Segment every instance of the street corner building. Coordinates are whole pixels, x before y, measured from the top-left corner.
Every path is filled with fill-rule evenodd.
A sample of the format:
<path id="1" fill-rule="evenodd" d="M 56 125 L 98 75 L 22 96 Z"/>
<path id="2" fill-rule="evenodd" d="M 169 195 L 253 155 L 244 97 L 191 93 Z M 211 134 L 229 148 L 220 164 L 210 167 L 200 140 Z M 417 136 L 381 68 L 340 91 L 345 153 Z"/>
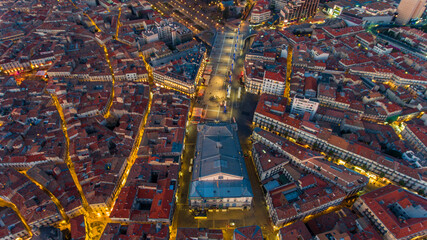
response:
<path id="1" fill-rule="evenodd" d="M 199 124 L 197 128 L 198 132 L 196 150 L 194 160 L 193 172 L 189 196 L 189 204 L 191 208 L 200 210 L 217 208 L 221 209 L 226 208 L 250 208 L 252 203 L 253 195 L 237 133 L 237 124 L 222 123 L 210 124 Z"/>

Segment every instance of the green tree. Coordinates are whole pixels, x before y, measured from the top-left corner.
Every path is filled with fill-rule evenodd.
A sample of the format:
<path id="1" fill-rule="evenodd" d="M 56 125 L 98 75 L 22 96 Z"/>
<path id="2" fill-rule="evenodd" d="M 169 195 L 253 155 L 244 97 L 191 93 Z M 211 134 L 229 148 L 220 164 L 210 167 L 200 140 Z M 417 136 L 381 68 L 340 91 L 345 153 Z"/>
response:
<path id="1" fill-rule="evenodd" d="M 385 177 L 385 173 L 383 172 L 382 171 L 379 175 L 380 179 L 381 178 Z"/>

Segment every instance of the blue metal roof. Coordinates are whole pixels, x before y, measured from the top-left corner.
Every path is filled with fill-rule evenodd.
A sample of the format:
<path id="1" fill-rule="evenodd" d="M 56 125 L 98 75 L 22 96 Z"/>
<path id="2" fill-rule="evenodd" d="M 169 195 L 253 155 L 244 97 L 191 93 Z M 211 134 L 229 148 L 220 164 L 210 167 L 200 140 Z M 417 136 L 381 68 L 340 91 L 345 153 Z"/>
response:
<path id="1" fill-rule="evenodd" d="M 221 173 L 238 177 L 247 177 L 247 172 L 238 137 L 236 131 L 231 124 L 204 124 L 198 126 L 199 133 L 197 137 L 196 154 L 194 161 L 193 171 L 193 180 L 199 180 L 200 178 L 216 174 Z"/>
<path id="2" fill-rule="evenodd" d="M 237 180 L 209 181 L 195 181 L 191 183 L 189 198 L 227 198 L 248 197 L 252 197 L 253 195 L 249 179 L 245 179 L 241 180 Z"/>
<path id="3" fill-rule="evenodd" d="M 253 195 L 245 163 L 237 134 L 237 124 L 222 123 L 216 124 L 208 123 L 210 124 L 199 124 L 197 128 L 199 132 L 197 137 L 196 154 L 194 159 L 193 172 L 193 177 L 190 188 L 190 198 L 216 198 L 239 197 L 252 197 Z M 207 180 L 203 177 L 214 176 L 228 176 L 228 180 Z M 229 180 L 233 177 L 236 180 Z"/>

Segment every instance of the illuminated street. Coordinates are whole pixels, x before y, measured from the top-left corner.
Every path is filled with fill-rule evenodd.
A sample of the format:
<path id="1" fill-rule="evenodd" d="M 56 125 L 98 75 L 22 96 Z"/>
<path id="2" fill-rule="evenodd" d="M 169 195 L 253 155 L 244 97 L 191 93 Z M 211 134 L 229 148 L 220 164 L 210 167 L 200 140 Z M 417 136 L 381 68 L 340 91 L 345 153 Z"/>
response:
<path id="1" fill-rule="evenodd" d="M 146 63 L 146 68 L 149 73 L 148 79 L 149 83 L 149 98 L 147 107 L 145 111 L 144 116 L 140 123 L 138 128 L 138 132 L 135 138 L 129 157 L 127 157 L 124 170 L 117 183 L 113 192 L 115 193 L 111 201 L 112 205 L 109 208 L 107 214 L 111 213 L 111 212 L 122 189 L 126 184 L 127 179 L 131 169 L 135 162 L 139 149 L 144 132 L 146 123 L 147 123 L 147 119 L 151 109 L 153 94 L 152 95 L 154 85 L 152 71 L 148 64 L 145 60 L 145 58 L 143 58 L 145 65 Z M 107 215 L 104 219 L 101 215 L 101 221 L 95 219 L 96 222 L 102 224 L 97 224 L 97 228 L 99 229 L 99 233 L 102 233 L 106 225 L 110 220 Z M 100 235 L 93 238 L 94 240 L 99 239 Z M 113 90 L 114 93 L 114 87 Z"/>
<path id="2" fill-rule="evenodd" d="M 57 97 L 53 94 L 51 94 L 52 100 L 56 107 L 61 118 L 62 129 L 64 133 L 66 141 L 66 153 L 65 160 L 72 176 L 75 184 L 81 196 L 83 204 L 86 225 L 89 229 L 87 239 L 92 239 L 96 240 L 100 238 L 103 231 L 106 225 L 109 221 L 108 216 L 104 216 L 93 211 L 87 201 L 74 169 L 74 165 L 69 154 L 69 141 L 67 128 L 62 108 L 58 101 Z M 118 196 L 120 193 L 122 188 L 126 183 L 127 178 L 136 158 L 143 135 L 145 126 L 149 112 L 150 112 L 152 100 L 152 91 L 153 81 L 151 70 L 147 64 L 146 66 L 150 73 L 149 76 L 150 89 L 149 102 L 142 121 L 141 122 L 138 129 L 138 133 L 135 139 L 129 156 L 126 161 L 125 169 L 119 179 L 114 192 L 116 193 L 113 197 L 111 201 L 113 205 L 109 207 L 107 213 L 110 213 Z M 113 82 L 113 88 L 107 106 L 108 110 L 104 116 L 104 117 L 108 117 L 109 111 L 113 103 L 114 95 L 114 74 L 108 56 L 108 52 L 105 46 L 103 47 L 107 61 L 112 72 Z"/>
<path id="3" fill-rule="evenodd" d="M 204 107 L 206 112 L 206 121 L 221 121 L 232 122 L 234 118 L 238 124 L 239 128 L 238 132 L 243 152 L 250 152 L 251 146 L 248 139 L 251 133 L 250 125 L 252 120 L 251 116 L 246 112 L 253 112 L 256 102 L 255 97 L 244 94 L 238 99 L 238 89 L 240 85 L 238 77 L 242 69 L 244 56 L 237 54 L 234 69 L 232 73 L 232 80 L 230 98 L 227 98 L 227 86 L 229 83 L 228 70 L 230 72 L 234 51 L 241 54 L 245 43 L 241 39 L 245 32 L 240 33 L 238 41 L 237 38 L 237 28 L 236 32 L 232 31 L 219 32 L 213 46 L 212 52 L 208 64 L 212 66 L 212 76 L 207 87 L 205 89 L 205 94 L 196 105 L 198 107 Z M 245 161 L 254 196 L 253 201 L 253 207 L 249 210 L 211 210 L 206 213 L 206 217 L 195 217 L 193 213 L 189 211 L 188 199 L 189 184 L 191 180 L 191 172 L 189 172 L 190 163 L 190 159 L 194 157 L 195 145 L 197 133 L 195 124 L 190 124 L 187 129 L 187 133 L 185 141 L 185 149 L 181 161 L 181 171 L 179 183 L 178 196 L 175 213 L 173 220 L 171 239 L 174 239 L 177 227 L 209 228 L 225 230 L 225 239 L 232 239 L 233 228 L 245 226 L 256 225 L 261 227 L 264 235 L 269 239 L 276 239 L 276 234 L 272 226 L 270 218 L 268 214 L 263 192 L 260 185 L 254 165 L 250 157 L 245 157 Z M 227 101 L 227 110 L 224 114 L 224 107 L 221 106 L 222 101 Z M 247 25 L 245 29 L 242 23 L 242 29 L 247 30 Z"/>
<path id="4" fill-rule="evenodd" d="M 64 220 L 61 222 L 61 226 L 57 226 L 61 228 L 62 229 L 66 229 L 64 228 L 70 229 L 69 220 L 69 218 L 65 212 L 64 208 L 63 207 L 59 201 L 55 196 L 55 195 L 50 192 L 47 188 L 39 183 L 34 179 L 28 175 L 26 171 L 22 171 L 19 173 L 23 174 L 31 181 L 35 184 L 42 190 L 47 194 L 48 194 L 51 199 L 55 204 L 61 216 Z"/>
<path id="5" fill-rule="evenodd" d="M 214 21 L 209 14 L 205 13 L 205 14 L 201 13 L 204 11 L 201 4 L 205 4 L 198 2 L 190 3 L 176 0 L 175 1 L 151 0 L 149 1 L 152 5 L 154 10 L 158 11 L 162 15 L 169 15 L 173 17 L 176 21 L 182 24 L 192 31 L 196 35 L 204 42 L 210 44 L 211 40 L 211 36 L 215 32 L 220 29 L 225 29 L 219 23 Z"/>
<path id="6" fill-rule="evenodd" d="M 103 48 L 106 60 L 108 64 L 112 79 L 111 85 L 112 84 L 110 92 L 110 95 L 107 103 L 103 110 L 104 114 L 104 118 L 109 118 L 110 116 L 110 110 L 113 104 L 114 100 L 115 93 L 114 92 L 115 80 L 114 71 L 113 69 L 110 61 L 107 46 L 106 48 L 105 44 L 100 46 Z"/>
<path id="7" fill-rule="evenodd" d="M 153 95 L 150 90 L 150 92 L 149 101 L 143 119 L 140 123 L 138 130 L 138 132 L 133 145 L 132 148 L 131 152 L 125 163 L 126 164 L 125 169 L 119 179 L 118 183 L 114 192 L 116 192 L 112 200 L 113 205 L 110 208 L 110 212 L 113 208 L 115 202 L 123 187 L 126 183 L 127 178 L 129 174 L 130 170 L 135 162 L 135 161 L 138 156 L 137 154 L 139 149 L 144 132 L 147 119 L 148 116 L 150 112 L 152 101 L 152 97 Z"/>
<path id="8" fill-rule="evenodd" d="M 51 97 L 61 119 L 61 127 L 66 141 L 65 152 L 64 160 L 67 165 L 74 182 L 80 194 L 83 204 L 83 208 L 84 208 L 86 212 L 90 212 L 90 207 L 87 201 L 82 188 L 79 181 L 74 168 L 74 164 L 71 159 L 69 151 L 70 141 L 68 136 L 68 132 L 66 123 L 63 112 L 62 107 L 59 102 L 57 96 L 51 93 Z"/>
<path id="9" fill-rule="evenodd" d="M 119 13 L 117 19 L 116 28 L 116 32 L 114 38 L 117 39 L 118 39 L 119 30 L 121 25 L 120 18 L 121 18 L 121 14 L 122 10 L 120 6 L 119 9 Z"/>
<path id="10" fill-rule="evenodd" d="M 108 216 L 104 216 L 99 213 L 95 212 L 92 208 L 88 203 L 82 188 L 75 171 L 74 164 L 71 159 L 69 152 L 69 148 L 70 142 L 68 135 L 67 127 L 64 116 L 63 112 L 62 107 L 58 101 L 56 95 L 52 94 L 51 95 L 53 102 L 56 107 L 61 119 L 61 123 L 63 132 L 66 140 L 65 155 L 64 160 L 68 167 L 70 174 L 72 177 L 75 185 L 79 192 L 82 202 L 83 209 L 83 213 L 85 217 L 85 224 L 88 231 L 86 231 L 86 239 L 90 239 L 97 240 L 101 237 L 102 232 L 108 222 Z"/>
<path id="11" fill-rule="evenodd" d="M 2 198 L 0 198 L 0 207 L 6 207 L 10 208 L 17 214 L 21 221 L 24 225 L 25 229 L 26 229 L 30 236 L 28 239 L 31 239 L 33 235 L 33 233 L 30 227 L 27 222 L 22 216 L 19 210 L 14 203 L 13 203 Z"/>
<path id="12" fill-rule="evenodd" d="M 169 14 L 174 17 L 177 21 L 183 24 L 192 31 L 193 31 L 194 34 L 198 34 L 205 30 L 204 28 L 199 25 L 195 25 L 194 18 L 191 17 L 188 12 L 186 14 L 184 10 L 183 10 L 181 6 L 177 6 L 178 10 L 173 6 L 171 4 L 175 5 L 177 3 L 171 2 L 164 2 L 155 0 L 150 2 L 152 3 L 154 9 L 158 11 L 163 15 L 165 14 Z"/>
<path id="13" fill-rule="evenodd" d="M 242 61 L 237 62 L 240 59 L 239 56 L 244 43 L 242 39 L 244 32 L 242 31 L 239 35 L 236 28 L 236 31 L 232 31 L 218 32 L 213 45 L 209 65 L 212 66 L 212 74 L 208 86 L 206 87 L 202 102 L 205 104 L 206 120 L 221 121 L 228 121 L 232 120 L 235 103 L 240 100 L 238 99 L 238 89 L 239 87 L 237 75 L 243 63 Z M 230 86 L 230 93 L 228 93 L 228 86 Z M 232 59 L 236 58 L 236 64 Z M 232 65 L 233 63 L 233 72 L 231 72 Z M 230 80 L 229 73 L 231 73 L 231 82 Z M 244 29 L 243 25 L 240 29 Z"/>
<path id="14" fill-rule="evenodd" d="M 53 102 L 56 107 L 61 119 L 61 127 L 63 131 L 66 142 L 64 160 L 66 164 L 73 179 L 75 185 L 79 192 L 82 202 L 83 209 L 83 213 L 85 217 L 85 224 L 88 230 L 86 233 L 86 239 L 91 239 L 96 240 L 101 237 L 102 230 L 105 226 L 108 223 L 98 218 L 102 216 L 94 212 L 88 203 L 82 188 L 75 171 L 74 164 L 71 159 L 69 151 L 70 141 L 68 136 L 68 132 L 67 127 L 62 108 L 55 94 L 51 94 L 51 99 L 52 97 Z"/>
<path id="15" fill-rule="evenodd" d="M 93 19 L 86 13 L 83 13 L 90 21 L 95 28 L 97 32 L 101 32 L 101 30 L 97 25 Z M 75 1 L 70 0 L 69 1 L 74 7 L 75 8 L 80 10 L 78 6 L 73 2 Z"/>

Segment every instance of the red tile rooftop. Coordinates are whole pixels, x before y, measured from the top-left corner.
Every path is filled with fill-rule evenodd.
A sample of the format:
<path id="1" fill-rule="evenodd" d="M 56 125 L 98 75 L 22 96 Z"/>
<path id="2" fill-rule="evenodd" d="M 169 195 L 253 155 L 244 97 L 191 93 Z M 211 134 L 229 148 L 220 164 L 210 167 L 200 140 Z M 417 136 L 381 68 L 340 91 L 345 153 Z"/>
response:
<path id="1" fill-rule="evenodd" d="M 316 179 L 314 175 L 308 175 L 303 177 L 298 180 L 298 184 L 301 188 L 305 188 L 316 184 L 317 183 Z"/>
<path id="2" fill-rule="evenodd" d="M 130 223 L 124 227 L 117 223 L 108 223 L 104 230 L 103 234 L 101 235 L 101 239 L 104 240 L 118 239 L 123 240 L 133 240 L 145 238 L 149 239 L 158 240 L 164 240 L 168 239 L 168 225 L 163 225 L 158 228 L 153 224 L 144 224 Z"/>
<path id="3" fill-rule="evenodd" d="M 299 43 L 304 41 L 305 39 L 303 37 L 299 37 L 293 34 L 286 30 L 281 30 L 283 31 L 279 31 L 280 34 L 287 39 L 295 43 Z"/>
<path id="4" fill-rule="evenodd" d="M 355 188 L 366 185 L 370 179 L 358 173 L 350 170 L 342 166 L 337 165 L 328 161 L 319 159 L 310 159 L 303 163 L 310 168 L 315 169 L 319 167 L 322 169 L 321 174 L 332 182 L 336 182 L 342 186 L 347 190 L 350 191 Z"/>
<path id="5" fill-rule="evenodd" d="M 327 97 L 325 98 L 330 98 L 334 100 L 335 100 L 336 96 L 336 88 L 323 83 L 322 83 L 318 85 L 318 93 L 319 97 L 322 96 Z"/>
<path id="6" fill-rule="evenodd" d="M 200 239 L 204 238 L 211 239 L 221 240 L 223 239 L 223 235 L 222 230 L 215 229 L 211 229 L 191 228 L 178 228 L 177 231 L 176 240 Z"/>
<path id="7" fill-rule="evenodd" d="M 327 108 L 321 107 L 319 107 L 317 112 L 315 113 L 317 114 L 326 115 L 324 116 L 333 117 L 339 119 L 343 119 L 345 115 L 345 112 L 343 111 L 338 110 L 334 109 Z"/>
<path id="8" fill-rule="evenodd" d="M 356 71 L 365 72 L 377 73 L 392 74 L 393 72 L 393 71 L 386 68 L 378 68 L 374 66 L 369 66 L 370 65 L 366 66 L 362 66 L 352 67 L 352 70 Z"/>
<path id="9" fill-rule="evenodd" d="M 296 222 L 280 229 L 279 234 L 281 235 L 281 239 L 292 240 L 311 240 L 312 236 L 306 226 L 302 221 L 298 221 Z"/>
<path id="10" fill-rule="evenodd" d="M 346 104 L 350 104 L 351 100 L 349 96 L 344 92 L 338 92 L 336 93 L 336 97 L 335 101 Z"/>
<path id="11" fill-rule="evenodd" d="M 130 217 L 131 212 L 133 203 L 136 195 L 137 190 L 136 188 L 132 186 L 133 187 L 125 186 L 127 187 L 123 187 L 117 199 L 113 209 L 110 215 L 111 218 L 120 218 L 129 219 Z"/>
<path id="12" fill-rule="evenodd" d="M 322 155 L 309 149 L 307 149 L 277 135 L 261 129 L 257 129 L 257 134 L 282 147 L 282 150 L 287 153 L 295 157 L 301 161 L 302 161 L 313 158 L 317 158 L 322 157 Z"/>
<path id="13" fill-rule="evenodd" d="M 311 77 L 307 77 L 305 80 L 305 84 L 304 89 L 305 91 L 309 90 L 313 90 L 317 92 L 317 80 L 315 78 Z"/>
<path id="14" fill-rule="evenodd" d="M 70 230 L 72 239 L 79 240 L 85 239 L 86 232 L 85 229 L 85 224 L 84 217 L 85 216 L 81 215 L 80 216 L 70 219 L 71 231 Z"/>
<path id="15" fill-rule="evenodd" d="M 384 99 L 385 100 L 378 100 L 379 103 L 381 103 L 381 105 L 385 107 L 385 109 L 389 114 L 397 112 L 402 111 L 402 107 L 401 107 L 398 105 L 390 101 L 388 101 Z"/>
<path id="16" fill-rule="evenodd" d="M 330 212 L 312 219 L 306 223 L 307 226 L 314 235 L 315 235 L 332 230 L 337 224 L 342 223 L 343 223 L 342 219 L 338 213 L 339 212 Z M 343 211 L 344 214 L 349 214 L 347 213 Z"/>
<path id="17" fill-rule="evenodd" d="M 263 237 L 261 228 L 258 226 L 250 226 L 246 227 L 235 228 L 234 233 L 233 239 L 236 240 L 261 240 L 265 239 Z"/>
<path id="18" fill-rule="evenodd" d="M 345 197 L 345 193 L 341 190 L 334 186 L 328 187 L 328 184 L 315 176 L 316 180 L 316 184 L 312 187 L 305 190 L 300 194 L 297 201 L 293 204 L 289 204 L 286 198 L 283 198 L 285 192 L 281 191 L 274 191 L 278 193 L 271 195 L 273 202 L 279 199 L 282 201 L 281 206 L 275 208 L 277 213 L 278 219 L 284 219 L 289 218 L 302 213 L 309 211 L 335 200 Z"/>
<path id="19" fill-rule="evenodd" d="M 394 72 L 395 75 L 403 79 L 415 80 L 426 81 L 427 81 L 427 79 L 425 77 L 413 75 L 411 74 L 407 74 L 402 70 L 397 70 L 397 68 Z"/>
<path id="20" fill-rule="evenodd" d="M 259 161 L 263 170 L 263 171 L 267 171 L 279 165 L 289 161 L 284 158 L 283 157 L 276 154 L 278 156 L 275 156 L 272 154 L 270 149 L 264 145 L 259 143 L 255 143 L 253 146 L 256 150 L 259 155 Z"/>
<path id="21" fill-rule="evenodd" d="M 275 60 L 276 56 L 276 53 L 274 52 L 265 52 L 263 53 L 264 57 L 270 58 L 274 58 Z"/>
<path id="22" fill-rule="evenodd" d="M 148 189 L 140 188 L 138 189 L 137 198 L 140 199 L 153 199 L 156 192 L 156 190 L 154 189 Z"/>
<path id="23" fill-rule="evenodd" d="M 263 9 L 263 7 L 259 6 L 255 6 L 253 9 L 252 14 L 260 14 L 268 12 L 270 12 L 270 10 L 268 9 Z"/>
<path id="24" fill-rule="evenodd" d="M 410 131 L 414 133 L 417 138 L 425 145 L 427 145 L 427 127 L 422 125 L 418 125 L 410 123 L 406 124 L 406 126 Z"/>
<path id="25" fill-rule="evenodd" d="M 355 37 L 363 40 L 367 42 L 369 43 L 367 44 L 372 44 L 376 41 L 375 40 L 372 34 L 371 34 L 367 32 L 361 32 L 363 33 L 358 33 Z"/>
<path id="26" fill-rule="evenodd" d="M 363 195 L 360 197 L 369 208 L 375 215 L 396 238 L 399 239 L 404 238 L 416 233 L 426 231 L 427 219 L 423 218 L 414 217 L 401 221 L 391 210 L 389 206 L 393 204 L 402 204 L 401 207 L 405 210 L 404 206 L 411 208 L 421 207 L 425 209 L 427 205 L 427 201 L 426 199 L 406 190 L 394 185 L 389 185 L 384 187 Z"/>
<path id="27" fill-rule="evenodd" d="M 169 190 L 170 179 L 163 179 L 158 181 L 159 187 L 161 187 L 158 189 L 162 191 L 159 191 L 154 195 L 153 202 L 151 206 L 149 217 L 151 219 L 155 219 L 158 221 L 167 220 L 168 222 L 171 217 L 171 211 L 173 202 L 174 194 L 174 190 Z M 161 185 L 165 185 L 162 188 Z"/>
<path id="28" fill-rule="evenodd" d="M 362 31 L 365 29 L 361 26 L 352 26 L 354 27 L 349 27 L 338 29 L 333 29 L 329 27 L 323 27 L 323 30 L 328 34 L 336 38 L 337 37 L 339 37 L 350 34 L 354 34 Z"/>
<path id="29" fill-rule="evenodd" d="M 333 145 L 345 150 L 349 151 L 386 166 L 412 177 L 416 179 L 421 179 L 418 170 L 410 168 L 401 164 L 397 161 L 388 156 L 386 157 L 372 149 L 358 143 L 351 143 L 340 137 L 333 134 L 328 129 L 323 128 L 315 135 L 320 139 L 322 139 Z M 302 121 L 291 117 L 286 113 L 279 115 L 272 113 L 269 108 L 265 104 L 262 96 L 258 103 L 255 113 L 261 115 L 268 117 L 296 128 L 293 131 L 302 130 Z M 303 148 L 298 150 L 299 145 L 294 148 L 289 148 L 290 154 L 292 154 L 300 159 L 304 159 L 319 155 L 316 153 L 307 154 L 307 149 Z M 273 141 L 277 141 L 278 136 L 260 129 L 260 133 L 274 139 Z M 289 145 L 293 144 L 291 141 Z"/>

